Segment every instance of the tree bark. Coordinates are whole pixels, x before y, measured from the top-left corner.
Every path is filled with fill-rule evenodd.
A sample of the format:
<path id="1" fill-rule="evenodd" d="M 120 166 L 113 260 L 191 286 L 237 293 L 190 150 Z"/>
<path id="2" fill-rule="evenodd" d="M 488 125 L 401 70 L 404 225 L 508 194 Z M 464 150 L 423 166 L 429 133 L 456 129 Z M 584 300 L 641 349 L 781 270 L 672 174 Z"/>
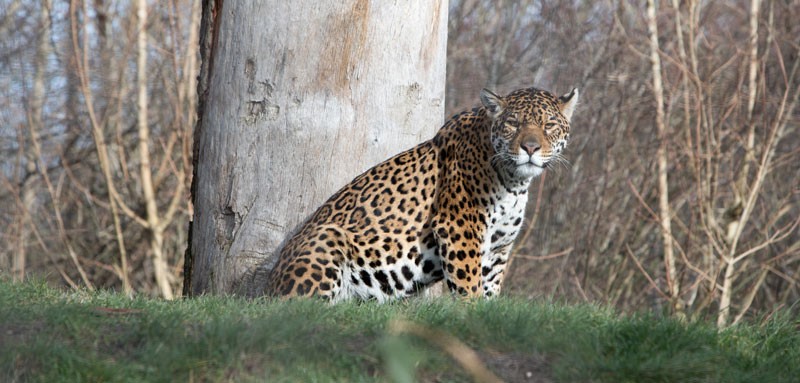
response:
<path id="1" fill-rule="evenodd" d="M 185 272 L 185 292 L 191 294 L 236 292 L 250 294 L 259 289 L 274 253 L 286 236 L 337 189 L 371 166 L 432 136 L 441 125 L 443 116 L 447 17 L 447 1 L 386 3 L 355 0 L 332 2 L 296 1 L 225 2 L 220 0 L 204 2 L 201 42 L 202 67 L 198 89 L 200 99 L 195 139 L 195 173 L 192 190 L 195 214 L 190 233 Z"/>

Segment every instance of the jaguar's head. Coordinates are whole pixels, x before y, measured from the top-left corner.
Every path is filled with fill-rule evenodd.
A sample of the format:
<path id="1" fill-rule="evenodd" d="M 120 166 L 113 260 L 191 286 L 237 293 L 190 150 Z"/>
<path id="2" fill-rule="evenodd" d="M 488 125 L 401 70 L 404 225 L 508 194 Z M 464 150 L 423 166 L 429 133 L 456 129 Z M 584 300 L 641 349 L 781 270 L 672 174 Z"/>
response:
<path id="1" fill-rule="evenodd" d="M 514 177 L 520 179 L 529 179 L 540 174 L 549 164 L 558 159 L 569 139 L 570 120 L 579 99 L 577 88 L 559 98 L 548 92 L 534 88 L 528 88 L 514 91 L 503 98 L 486 89 L 481 90 L 480 98 L 491 123 L 491 139 L 495 152 L 493 162 L 505 169 Z"/>

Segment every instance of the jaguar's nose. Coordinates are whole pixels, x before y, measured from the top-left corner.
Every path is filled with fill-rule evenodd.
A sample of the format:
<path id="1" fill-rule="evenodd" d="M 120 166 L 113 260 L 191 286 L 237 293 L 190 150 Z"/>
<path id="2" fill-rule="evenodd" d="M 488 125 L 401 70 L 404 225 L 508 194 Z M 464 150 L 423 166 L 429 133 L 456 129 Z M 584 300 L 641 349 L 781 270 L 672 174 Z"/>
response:
<path id="1" fill-rule="evenodd" d="M 533 140 L 529 140 L 522 142 L 520 145 L 523 150 L 529 154 L 527 155 L 532 155 L 537 151 L 541 149 L 541 147 L 537 141 Z"/>

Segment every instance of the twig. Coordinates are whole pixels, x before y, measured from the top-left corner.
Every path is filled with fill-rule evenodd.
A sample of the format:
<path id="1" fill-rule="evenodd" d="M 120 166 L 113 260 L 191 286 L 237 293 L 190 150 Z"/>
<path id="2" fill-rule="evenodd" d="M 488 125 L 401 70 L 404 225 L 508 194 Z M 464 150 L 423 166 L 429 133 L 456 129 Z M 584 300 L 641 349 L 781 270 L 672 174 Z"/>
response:
<path id="1" fill-rule="evenodd" d="M 516 257 L 529 260 L 547 260 L 557 258 L 569 254 L 574 250 L 573 246 L 559 252 L 541 256 L 520 255 L 516 255 Z"/>
<path id="2" fill-rule="evenodd" d="M 659 288 L 655 282 L 646 271 L 638 260 L 632 252 L 629 246 L 626 244 L 627 253 L 632 259 L 654 289 L 665 299 L 669 300 L 669 296 Z"/>
<path id="3" fill-rule="evenodd" d="M 585 291 L 581 285 L 580 280 L 574 272 L 573 273 L 572 278 L 575 285 L 577 289 L 584 301 L 585 302 L 590 302 L 590 301 Z"/>
<path id="4" fill-rule="evenodd" d="M 793 234 L 797 228 L 800 223 L 800 216 L 792 223 L 787 224 L 784 228 L 788 227 L 789 228 L 782 233 L 783 228 L 779 229 L 776 233 L 760 244 L 746 251 L 738 256 L 732 260 L 733 263 L 737 263 L 748 256 L 776 242 L 779 242 Z"/>
<path id="5" fill-rule="evenodd" d="M 751 289 L 748 293 L 743 302 L 741 310 L 732 323 L 732 325 L 736 325 L 744 316 L 747 312 L 752 304 L 755 296 L 763 284 L 765 280 L 769 270 L 765 266 L 760 272 L 758 278 Z"/>

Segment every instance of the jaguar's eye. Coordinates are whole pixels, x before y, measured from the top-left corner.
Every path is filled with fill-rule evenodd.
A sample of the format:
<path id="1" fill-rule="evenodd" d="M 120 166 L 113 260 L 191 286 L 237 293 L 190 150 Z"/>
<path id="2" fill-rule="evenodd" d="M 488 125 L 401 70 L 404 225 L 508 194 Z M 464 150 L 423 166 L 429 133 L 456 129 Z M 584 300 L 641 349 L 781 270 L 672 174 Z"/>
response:
<path id="1" fill-rule="evenodd" d="M 518 129 L 519 127 L 519 122 L 515 120 L 507 120 L 505 123 L 506 126 L 514 129 Z"/>
<path id="2" fill-rule="evenodd" d="M 558 124 L 554 123 L 550 122 L 552 123 L 546 123 L 544 127 L 545 131 L 548 132 L 552 131 L 557 125 Z"/>

